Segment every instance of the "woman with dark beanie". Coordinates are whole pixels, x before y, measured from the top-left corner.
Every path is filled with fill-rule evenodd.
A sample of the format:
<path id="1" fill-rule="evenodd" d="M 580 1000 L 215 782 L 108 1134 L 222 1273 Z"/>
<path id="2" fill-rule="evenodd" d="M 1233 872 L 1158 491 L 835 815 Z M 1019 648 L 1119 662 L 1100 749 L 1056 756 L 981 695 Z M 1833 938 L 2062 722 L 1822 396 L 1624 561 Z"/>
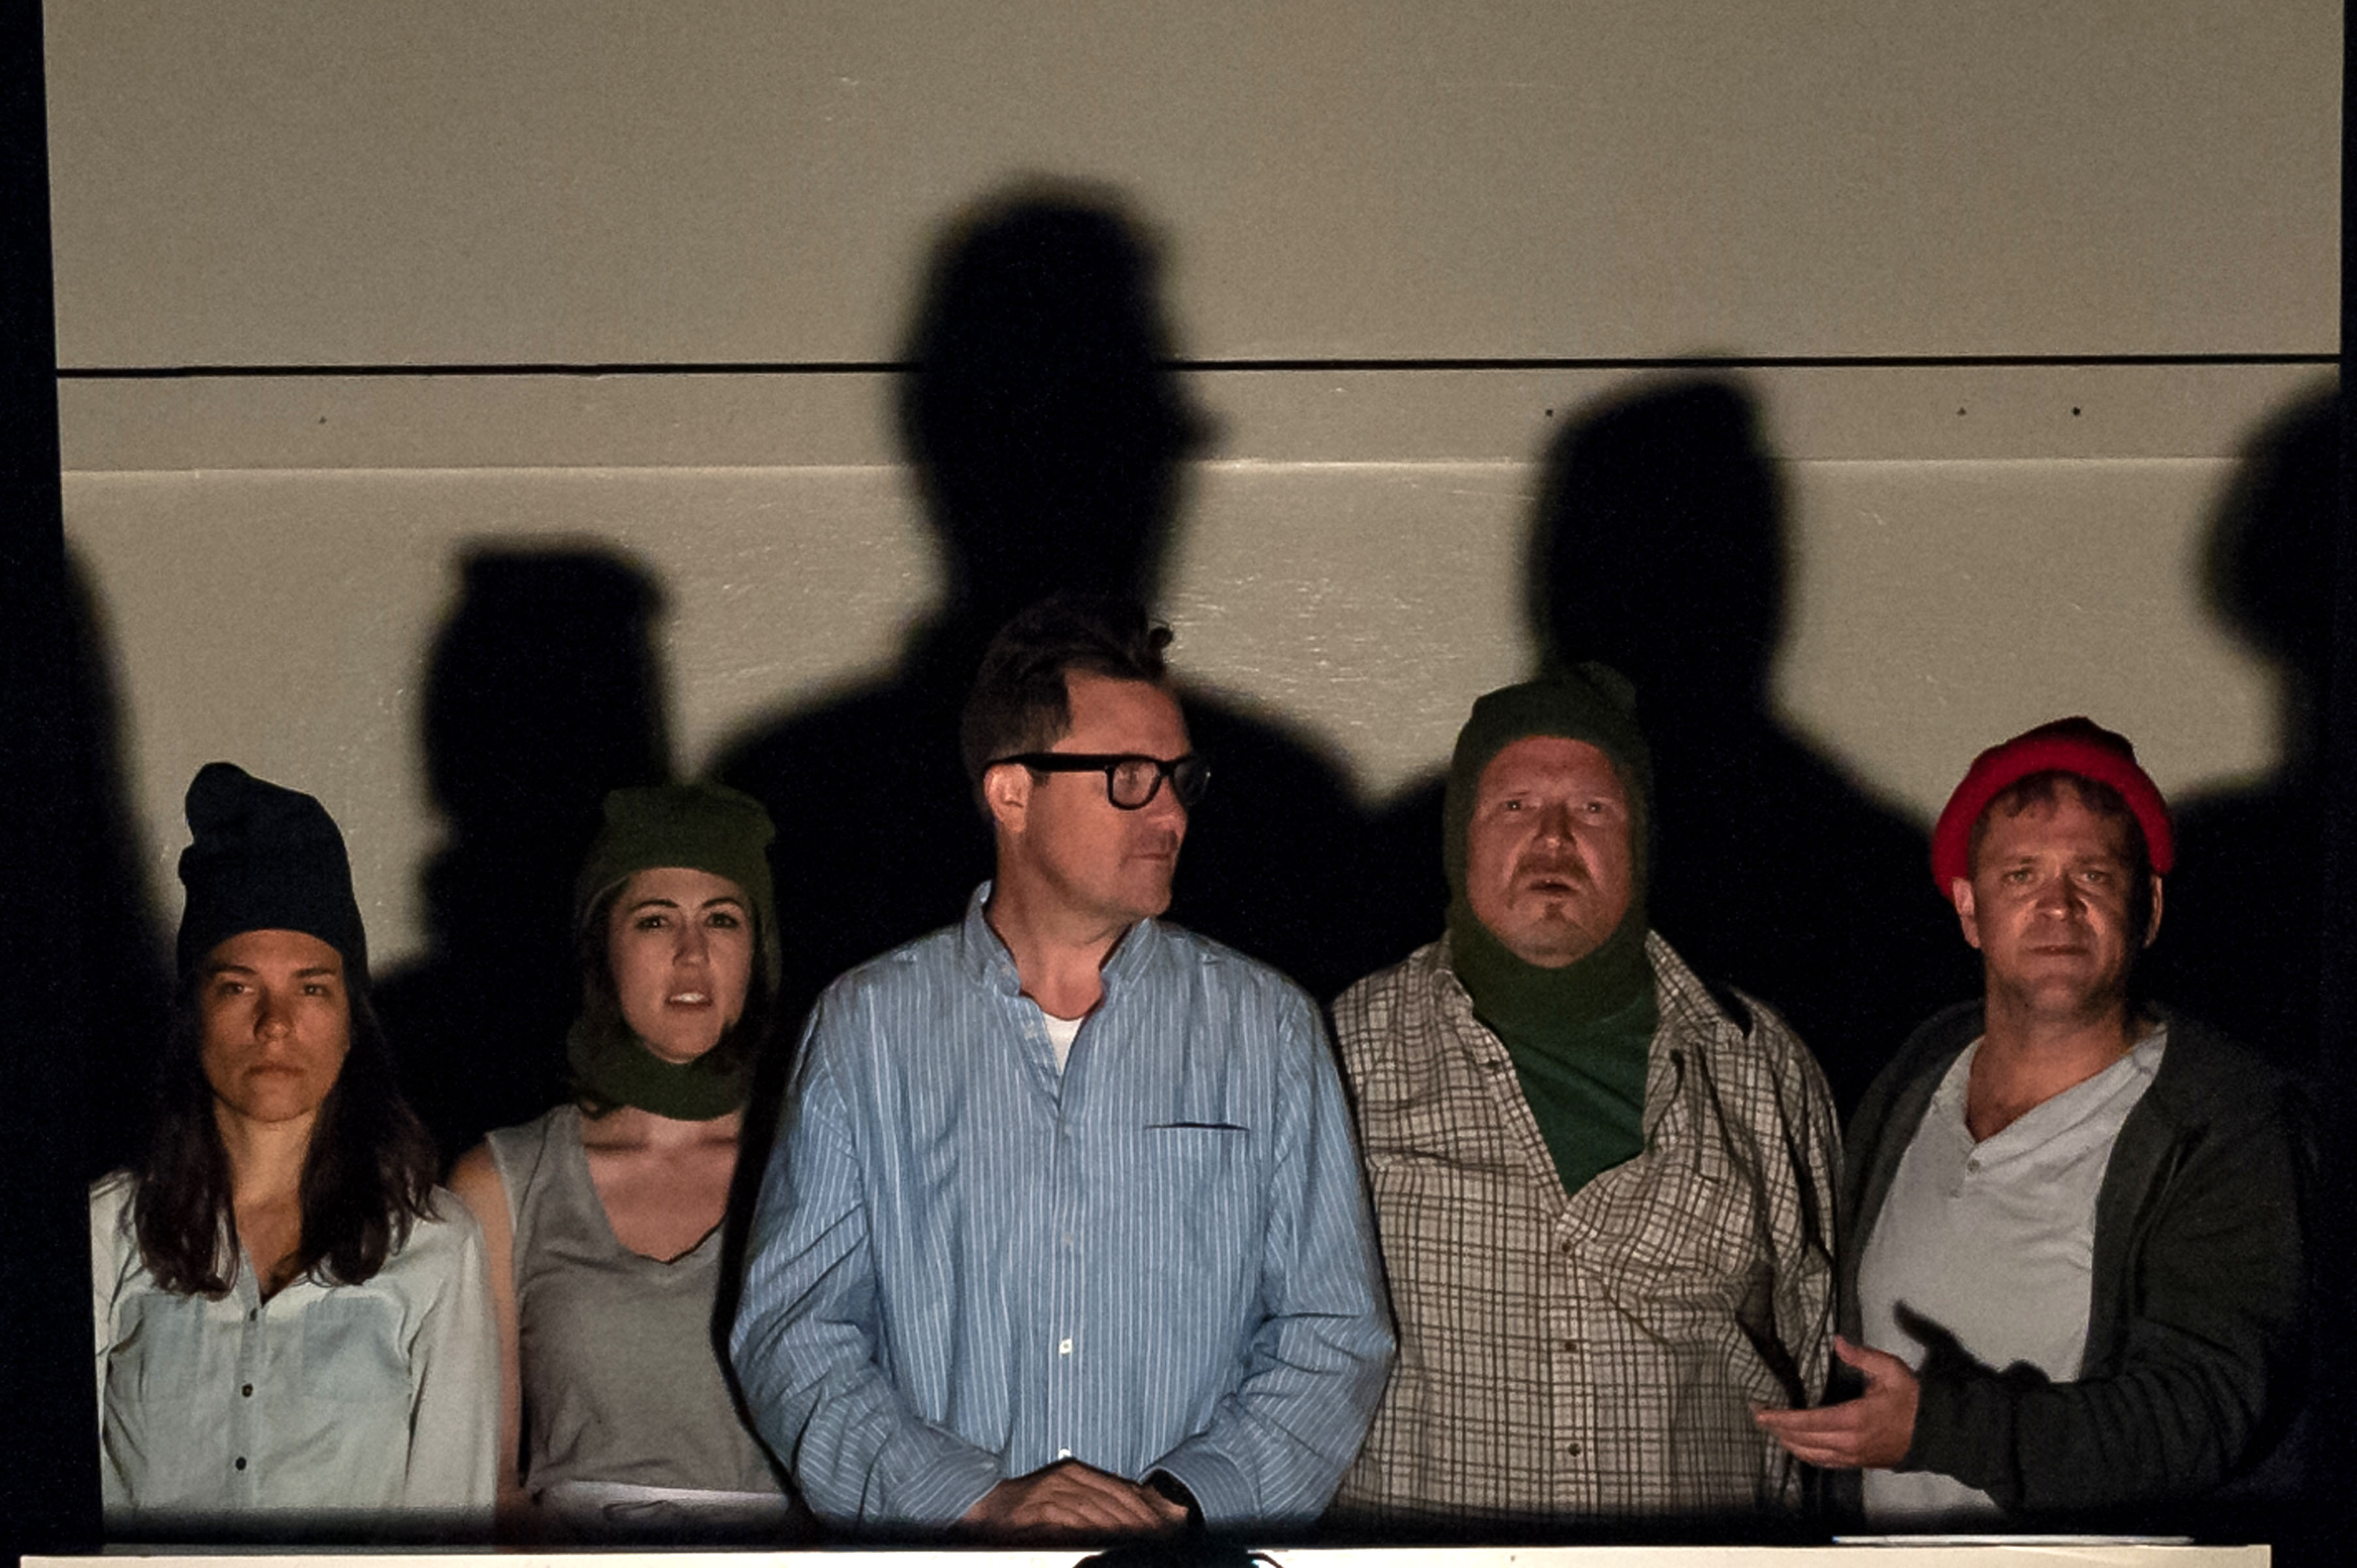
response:
<path id="1" fill-rule="evenodd" d="M 747 796 L 712 785 L 619 789 L 606 799 L 603 824 L 576 886 L 584 1007 L 566 1041 L 576 1099 L 521 1127 L 498 1130 L 459 1160 L 450 1180 L 485 1229 L 501 1345 L 501 1514 L 508 1527 L 578 1539 L 703 1539 L 773 1535 L 790 1520 L 789 1505 L 766 1453 L 744 1425 L 716 1351 L 713 1319 L 720 1280 L 723 1220 L 737 1158 L 745 1105 L 768 1033 L 781 963 L 766 851 L 773 832 L 764 811 Z"/>
<path id="2" fill-rule="evenodd" d="M 452 1537 L 486 1528 L 492 1497 L 496 1353 L 481 1234 L 463 1207 L 434 1187 L 432 1144 L 396 1093 L 383 1034 L 369 1004 L 365 941 L 340 832 L 317 800 L 214 762 L 197 774 L 186 799 L 193 841 L 178 863 L 188 896 L 177 942 L 180 982 L 166 1043 L 152 1143 L 141 1166 L 103 1178 L 91 1190 L 93 1288 L 103 1494 L 110 1536 L 305 1539 Z"/>

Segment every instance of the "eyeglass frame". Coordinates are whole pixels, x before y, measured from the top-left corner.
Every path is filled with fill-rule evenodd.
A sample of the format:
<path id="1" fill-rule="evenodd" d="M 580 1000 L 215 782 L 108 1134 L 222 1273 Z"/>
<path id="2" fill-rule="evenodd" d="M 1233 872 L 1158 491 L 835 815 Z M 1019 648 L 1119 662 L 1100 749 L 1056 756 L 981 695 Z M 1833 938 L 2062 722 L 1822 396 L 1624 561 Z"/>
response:
<path id="1" fill-rule="evenodd" d="M 984 771 L 1004 765 L 1020 766 L 1040 773 L 1076 773 L 1096 771 L 1104 774 L 1107 802 L 1118 811 L 1141 811 L 1152 805 L 1167 780 L 1182 809 L 1191 811 L 1202 799 L 1211 777 L 1211 765 L 1200 754 L 1190 751 L 1176 758 L 1167 760 L 1138 753 L 1111 754 L 1071 753 L 1049 751 L 1006 755 L 987 760 Z M 1133 804 L 1123 802 L 1114 793 L 1116 772 L 1124 764 L 1148 763 L 1157 771 L 1145 797 Z M 1178 770 L 1192 766 L 1192 786 L 1180 782 Z"/>

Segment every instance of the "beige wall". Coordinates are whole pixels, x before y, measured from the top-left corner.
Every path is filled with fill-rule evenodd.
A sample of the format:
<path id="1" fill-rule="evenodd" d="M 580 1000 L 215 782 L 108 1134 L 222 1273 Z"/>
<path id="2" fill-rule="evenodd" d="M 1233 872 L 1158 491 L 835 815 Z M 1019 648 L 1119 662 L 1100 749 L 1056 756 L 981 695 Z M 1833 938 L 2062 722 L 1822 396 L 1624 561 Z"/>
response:
<path id="1" fill-rule="evenodd" d="M 135 797 L 165 910 L 186 778 L 216 755 L 317 791 L 346 823 L 380 953 L 416 941 L 415 869 L 435 838 L 415 738 L 419 674 L 468 542 L 589 539 L 618 548 L 661 581 L 676 760 L 697 767 L 731 734 L 888 660 L 937 581 L 888 427 L 887 375 L 661 375 L 678 363 L 888 361 L 897 351 L 926 248 L 956 209 L 1027 170 L 1108 180 L 1164 233 L 1180 351 L 1197 360 L 2206 355 L 2220 362 L 1766 366 L 1747 371 L 1787 478 L 1797 582 L 1777 696 L 1785 713 L 1889 800 L 1923 817 L 1978 745 L 2039 719 L 2081 709 L 2131 732 L 2169 788 L 2255 772 L 2273 757 L 2271 676 L 2207 618 L 2190 568 L 2251 432 L 2330 372 L 2266 359 L 2336 350 L 2340 11 L 2332 5 L 1490 5 L 1335 4 L 1278 6 L 908 5 L 355 7 L 56 5 L 48 16 L 60 359 L 67 368 L 601 363 L 643 374 L 69 380 L 61 390 L 69 540 L 96 585 L 123 682 Z M 1624 369 L 1201 371 L 1192 385 L 1222 432 L 1192 478 L 1168 603 L 1186 667 L 1329 741 L 1371 800 L 1437 764 L 1469 697 L 1527 666 L 1516 585 L 1538 454 L 1561 420 L 1632 378 Z"/>

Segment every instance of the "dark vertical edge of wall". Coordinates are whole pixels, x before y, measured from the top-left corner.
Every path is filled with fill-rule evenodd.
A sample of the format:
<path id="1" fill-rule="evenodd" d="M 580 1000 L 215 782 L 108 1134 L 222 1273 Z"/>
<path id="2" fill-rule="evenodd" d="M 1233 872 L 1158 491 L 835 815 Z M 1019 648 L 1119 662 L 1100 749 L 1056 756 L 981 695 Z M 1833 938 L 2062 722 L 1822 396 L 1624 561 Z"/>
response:
<path id="1" fill-rule="evenodd" d="M 39 0 L 0 0 L 0 1552 L 72 1550 L 94 1544 L 98 1525 L 95 1415 L 91 1361 L 86 1205 L 79 1187 L 87 1133 L 87 1082 L 72 977 L 86 972 L 78 960 L 77 854 L 58 781 L 75 777 L 67 662 L 42 24 Z"/>
<path id="2" fill-rule="evenodd" d="M 2357 326 L 2357 283 L 2352 283 L 2352 206 L 2357 206 L 2348 104 L 2357 76 L 2344 42 L 2341 162 L 2340 516 L 2334 565 L 2333 660 L 2326 699 L 2322 864 L 2320 1036 L 2318 1060 L 2322 1178 L 2314 1264 L 2319 1386 L 2311 1407 L 2320 1414 L 2304 1541 L 2295 1562 L 2301 1564 L 2345 1562 L 2357 1509 L 2348 1481 L 2357 1449 L 2357 519 L 2351 510 L 2357 490 L 2357 428 L 2351 419 L 2351 347 Z"/>

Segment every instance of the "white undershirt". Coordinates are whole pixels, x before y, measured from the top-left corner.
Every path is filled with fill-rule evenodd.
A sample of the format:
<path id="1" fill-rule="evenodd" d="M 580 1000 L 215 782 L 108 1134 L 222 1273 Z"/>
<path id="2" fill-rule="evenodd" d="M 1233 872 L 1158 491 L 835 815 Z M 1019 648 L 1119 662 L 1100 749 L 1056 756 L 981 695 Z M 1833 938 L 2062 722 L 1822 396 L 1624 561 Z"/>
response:
<path id="1" fill-rule="evenodd" d="M 1064 1070 L 1072 1047 L 1084 1020 L 1081 1018 L 1065 1019 L 1048 1013 L 1042 1007 L 1041 1014 L 1053 1048 L 1056 1069 L 1060 1075 Z"/>
<path id="2" fill-rule="evenodd" d="M 2118 1062 L 2034 1107 L 1986 1140 L 1974 1141 L 1964 1120 L 1969 1073 L 1980 1042 L 1963 1052 L 1943 1078 L 1904 1155 L 1859 1259 L 1858 1293 L 1865 1341 L 1920 1369 L 1925 1347 L 1897 1325 L 1898 1303 L 1949 1330 L 1973 1357 L 1995 1369 L 2027 1361 L 2058 1382 L 2079 1377 L 2090 1312 L 2095 1201 L 2120 1128 L 2152 1080 L 2166 1046 L 2166 1028 L 2155 1030 Z M 1928 1524 L 1996 1512 L 1988 1495 L 1938 1473 L 1867 1470 L 1863 1477 L 1867 1517 L 1877 1524 Z"/>

